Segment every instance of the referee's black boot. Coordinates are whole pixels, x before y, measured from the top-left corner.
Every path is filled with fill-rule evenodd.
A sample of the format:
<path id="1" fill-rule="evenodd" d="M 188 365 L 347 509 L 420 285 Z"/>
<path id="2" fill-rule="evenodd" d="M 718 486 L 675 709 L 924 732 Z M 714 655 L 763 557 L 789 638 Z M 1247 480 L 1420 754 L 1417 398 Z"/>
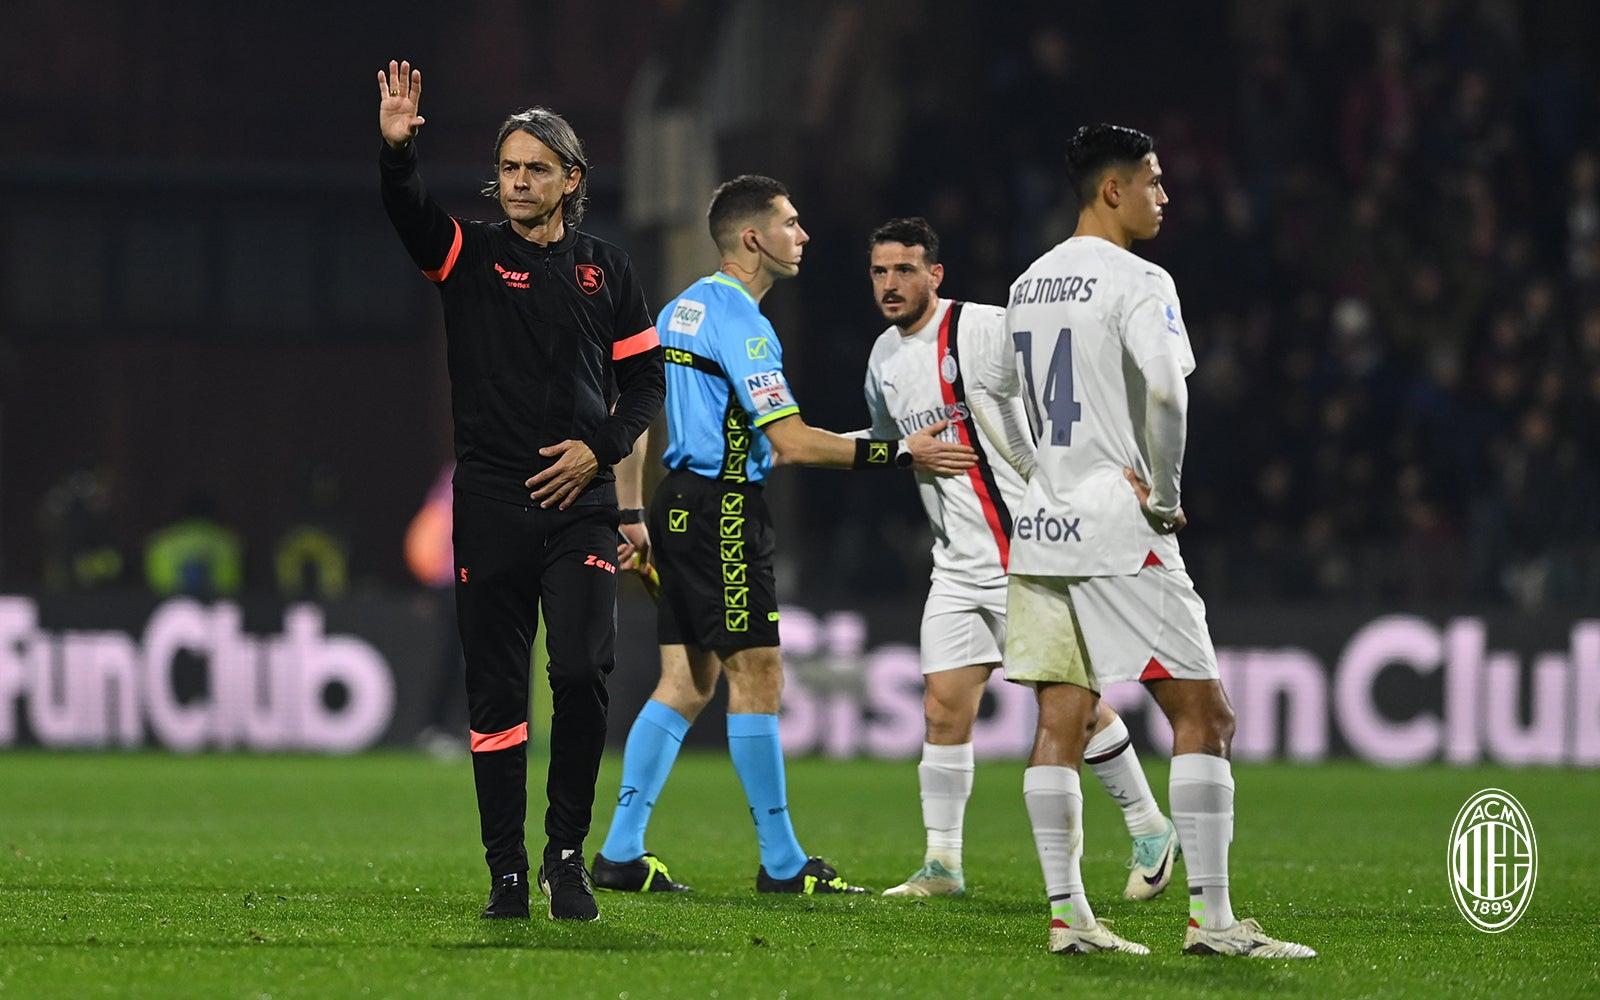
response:
<path id="1" fill-rule="evenodd" d="M 819 857 L 810 857 L 797 874 L 790 878 L 780 880 L 769 875 L 764 865 L 759 867 L 757 878 L 757 891 L 764 893 L 789 893 L 806 895 L 827 894 L 866 894 L 872 890 L 847 883 L 830 864 Z"/>
<path id="2" fill-rule="evenodd" d="M 589 874 L 578 850 L 561 850 L 560 855 L 548 854 L 537 875 L 541 891 L 549 899 L 548 914 L 551 919 L 589 921 L 598 919 L 599 914 Z"/>
<path id="3" fill-rule="evenodd" d="M 621 862 L 611 861 L 598 852 L 594 857 L 592 869 L 594 884 L 599 888 L 617 891 L 640 892 L 691 892 L 690 886 L 672 880 L 665 864 L 648 851 L 639 858 L 632 861 Z"/>
<path id="4" fill-rule="evenodd" d="M 528 919 L 530 914 L 529 907 L 529 891 L 526 872 L 511 872 L 493 879 L 487 905 L 480 916 L 485 919 Z"/>

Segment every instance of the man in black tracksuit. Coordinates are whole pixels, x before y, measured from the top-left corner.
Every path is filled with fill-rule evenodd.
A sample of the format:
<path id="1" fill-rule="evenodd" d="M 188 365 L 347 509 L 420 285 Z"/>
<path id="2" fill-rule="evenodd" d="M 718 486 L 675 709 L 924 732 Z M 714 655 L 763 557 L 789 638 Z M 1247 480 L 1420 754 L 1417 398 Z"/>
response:
<path id="1" fill-rule="evenodd" d="M 527 917 L 529 863 L 524 843 L 529 666 L 538 608 L 543 603 L 553 707 L 544 854 L 538 878 L 553 918 L 594 919 L 598 914 L 582 858 L 606 728 L 606 677 L 614 663 L 617 534 L 620 521 L 612 465 L 624 456 L 661 408 L 664 396 L 663 362 L 653 322 L 627 255 L 577 230 L 585 199 L 587 166 L 581 143 L 563 118 L 539 107 L 513 115 L 502 126 L 495 145 L 497 181 L 484 192 L 496 195 L 508 218 L 492 224 L 458 221 L 429 199 L 418 172 L 415 145 L 422 74 L 404 63 L 379 72 L 382 194 L 387 213 L 416 265 L 439 287 L 445 318 L 455 431 L 454 536 L 458 627 L 464 648 L 476 790 L 492 891 L 484 917 Z"/>

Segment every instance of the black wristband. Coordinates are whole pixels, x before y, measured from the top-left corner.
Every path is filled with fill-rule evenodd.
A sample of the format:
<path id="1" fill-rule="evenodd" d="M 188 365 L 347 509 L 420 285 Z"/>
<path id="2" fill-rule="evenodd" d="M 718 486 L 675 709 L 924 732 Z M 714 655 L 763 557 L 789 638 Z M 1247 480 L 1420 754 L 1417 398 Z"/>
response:
<path id="1" fill-rule="evenodd" d="M 857 439 L 854 462 L 852 466 L 853 470 L 878 469 L 892 469 L 897 466 L 896 455 L 899 442 L 894 440 L 876 439 Z"/>
<path id="2" fill-rule="evenodd" d="M 643 522 L 643 508 L 619 508 L 619 524 L 638 524 Z"/>

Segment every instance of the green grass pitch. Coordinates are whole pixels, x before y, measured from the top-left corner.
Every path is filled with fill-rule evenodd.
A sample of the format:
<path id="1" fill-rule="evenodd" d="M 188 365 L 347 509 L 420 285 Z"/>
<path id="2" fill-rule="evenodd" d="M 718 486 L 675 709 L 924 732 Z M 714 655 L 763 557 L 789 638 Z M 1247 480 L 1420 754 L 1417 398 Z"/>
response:
<path id="1" fill-rule="evenodd" d="M 1099 914 L 1154 950 L 1152 957 L 1047 955 L 1046 910 L 1022 800 L 1020 763 L 980 763 L 967 828 L 968 898 L 930 901 L 756 897 L 754 836 L 736 779 L 724 755 L 686 754 L 657 809 L 650 844 L 696 892 L 690 898 L 601 895 L 602 921 L 583 926 L 477 920 L 485 891 L 468 764 L 398 754 L 321 760 L 314 757 L 0 754 L 0 997 L 616 997 L 731 997 L 1346 996 L 1593 996 L 1600 987 L 1599 772 L 1431 768 L 1393 772 L 1354 765 L 1236 767 L 1239 813 L 1232 859 L 1236 911 L 1260 919 L 1269 932 L 1314 945 L 1323 957 L 1302 963 L 1190 958 L 1178 954 L 1186 908 L 1181 876 L 1159 901 L 1137 905 L 1120 899 L 1128 842 L 1112 801 L 1086 776 L 1086 882 Z M 921 834 L 914 763 L 792 761 L 791 802 L 803 845 L 835 861 L 850 879 L 880 888 L 898 881 L 920 862 Z M 1451 902 L 1445 874 L 1446 834 L 1461 802 L 1482 786 L 1505 787 L 1528 807 L 1540 845 L 1540 871 L 1534 903 L 1515 929 L 1492 937 L 1469 928 Z M 602 776 L 592 853 L 608 822 L 618 762 L 610 756 Z M 1165 763 L 1148 760 L 1152 785 L 1165 803 Z"/>

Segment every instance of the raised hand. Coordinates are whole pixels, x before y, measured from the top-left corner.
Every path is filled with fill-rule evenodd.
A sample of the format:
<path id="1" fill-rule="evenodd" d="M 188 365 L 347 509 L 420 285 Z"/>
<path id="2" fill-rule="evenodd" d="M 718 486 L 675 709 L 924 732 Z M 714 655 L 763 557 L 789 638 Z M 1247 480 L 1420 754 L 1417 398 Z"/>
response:
<path id="1" fill-rule="evenodd" d="M 976 451 L 968 445 L 943 441 L 938 437 L 949 425 L 949 420 L 944 420 L 905 437 L 905 444 L 912 457 L 915 469 L 943 476 L 949 476 L 961 474 L 976 464 Z"/>
<path id="2" fill-rule="evenodd" d="M 408 61 L 397 62 L 390 60 L 387 72 L 379 69 L 377 76 L 380 92 L 379 122 L 381 135 L 390 146 L 397 149 L 407 144 L 426 120 L 418 114 L 422 82 L 420 70 L 413 69 Z"/>

